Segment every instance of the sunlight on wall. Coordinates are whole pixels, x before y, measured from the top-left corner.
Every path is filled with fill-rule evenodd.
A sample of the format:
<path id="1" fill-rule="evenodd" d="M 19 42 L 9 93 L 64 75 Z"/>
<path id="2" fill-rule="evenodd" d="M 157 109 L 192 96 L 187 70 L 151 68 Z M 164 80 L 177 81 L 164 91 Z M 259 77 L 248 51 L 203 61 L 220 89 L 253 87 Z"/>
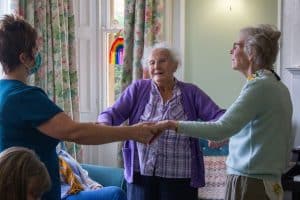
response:
<path id="1" fill-rule="evenodd" d="M 232 70 L 231 65 L 231 61 L 229 52 L 232 47 L 232 43 L 237 39 L 240 28 L 264 23 L 272 24 L 276 25 L 277 21 L 277 0 L 226 0 L 187 0 L 186 3 L 186 31 L 185 70 L 185 81 L 194 83 L 201 88 L 210 96 L 222 107 L 226 108 L 235 100 L 244 84 L 244 79 L 239 73 Z"/>
<path id="2" fill-rule="evenodd" d="M 234 18 L 237 20 L 238 20 L 245 17 L 247 6 L 246 2 L 243 0 L 210 0 L 212 1 L 211 3 L 206 6 L 208 6 L 206 16 L 208 18 L 214 18 L 218 17 L 219 18 L 221 17 L 222 20 L 226 21 L 230 19 Z"/>
<path id="3" fill-rule="evenodd" d="M 223 13 L 227 15 L 228 14 L 235 14 L 233 15 L 242 14 L 244 12 L 245 6 L 245 2 L 242 0 L 214 0 L 214 3 L 212 5 L 214 9 L 215 13 L 216 11 L 219 15 L 219 13 Z"/>

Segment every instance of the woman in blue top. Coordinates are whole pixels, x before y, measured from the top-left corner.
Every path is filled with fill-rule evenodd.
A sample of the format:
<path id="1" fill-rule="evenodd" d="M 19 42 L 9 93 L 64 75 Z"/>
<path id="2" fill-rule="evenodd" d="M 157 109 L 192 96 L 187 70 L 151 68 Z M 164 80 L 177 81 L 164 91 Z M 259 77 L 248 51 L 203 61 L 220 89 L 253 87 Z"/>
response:
<path id="1" fill-rule="evenodd" d="M 175 129 L 178 133 L 182 133 L 189 136 L 217 140 L 226 138 L 230 138 L 229 147 L 229 155 L 226 163 L 228 176 L 227 183 L 226 199 L 229 200 L 267 199 L 278 200 L 283 198 L 283 192 L 281 184 L 281 175 L 286 167 L 291 146 L 292 132 L 292 105 L 289 92 L 285 85 L 281 82 L 279 76 L 274 72 L 273 67 L 278 51 L 278 40 L 281 33 L 269 25 L 261 25 L 257 27 L 246 27 L 241 30 L 238 40 L 234 43 L 231 52 L 232 66 L 234 70 L 240 71 L 247 81 L 239 96 L 222 117 L 215 122 L 203 122 L 165 121 L 158 124 L 157 127 L 164 129 Z"/>
<path id="2" fill-rule="evenodd" d="M 152 137 L 156 130 L 146 125 L 141 124 L 136 126 L 118 127 L 112 127 L 99 125 L 92 123 L 79 123 L 74 121 L 49 99 L 45 92 L 38 87 L 30 86 L 26 84 L 27 77 L 38 69 L 41 63 L 40 55 L 36 44 L 37 34 L 36 30 L 28 23 L 18 17 L 11 15 L 6 15 L 0 21 L 0 61 L 4 72 L 4 76 L 0 83 L 0 152 L 12 146 L 21 146 L 29 148 L 35 151 L 47 168 L 52 182 L 52 188 L 42 199 L 56 200 L 60 199 L 60 186 L 58 157 L 56 153 L 56 147 L 60 139 L 83 144 L 99 144 L 122 140 L 133 139 L 146 144 Z"/>

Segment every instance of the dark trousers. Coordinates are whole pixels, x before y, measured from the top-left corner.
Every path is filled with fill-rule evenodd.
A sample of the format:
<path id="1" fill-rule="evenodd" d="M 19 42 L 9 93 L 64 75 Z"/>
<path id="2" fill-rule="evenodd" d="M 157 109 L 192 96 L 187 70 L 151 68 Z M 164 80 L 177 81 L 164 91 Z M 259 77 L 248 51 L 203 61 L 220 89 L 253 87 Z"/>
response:
<path id="1" fill-rule="evenodd" d="M 138 173 L 135 173 L 134 178 L 134 183 L 127 183 L 127 196 L 128 200 L 197 200 L 198 192 L 197 188 L 190 187 L 190 179 L 182 179 L 164 178 L 152 176 L 143 176 Z"/>

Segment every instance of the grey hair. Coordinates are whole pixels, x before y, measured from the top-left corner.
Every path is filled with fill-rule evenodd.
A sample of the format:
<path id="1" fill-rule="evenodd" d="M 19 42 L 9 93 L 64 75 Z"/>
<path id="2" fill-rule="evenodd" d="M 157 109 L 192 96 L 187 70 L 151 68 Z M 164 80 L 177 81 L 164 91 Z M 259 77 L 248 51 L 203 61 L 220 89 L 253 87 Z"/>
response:
<path id="1" fill-rule="evenodd" d="M 244 39 L 245 43 L 244 44 L 244 50 L 247 55 L 253 55 L 254 57 L 254 63 L 261 68 L 272 69 L 276 59 L 279 48 L 279 42 L 278 42 L 281 35 L 281 32 L 277 30 L 276 26 L 272 26 L 267 24 L 262 24 L 255 27 L 246 27 L 240 30 L 240 34 Z"/>
<path id="2" fill-rule="evenodd" d="M 149 62 L 149 58 L 155 50 L 159 49 L 163 49 L 168 51 L 171 59 L 175 62 L 177 63 L 177 68 L 181 61 L 179 57 L 179 53 L 172 47 L 165 42 L 159 42 L 161 43 L 157 43 L 152 46 L 145 48 L 144 51 L 143 56 L 141 61 L 144 69 L 150 67 L 148 66 Z"/>

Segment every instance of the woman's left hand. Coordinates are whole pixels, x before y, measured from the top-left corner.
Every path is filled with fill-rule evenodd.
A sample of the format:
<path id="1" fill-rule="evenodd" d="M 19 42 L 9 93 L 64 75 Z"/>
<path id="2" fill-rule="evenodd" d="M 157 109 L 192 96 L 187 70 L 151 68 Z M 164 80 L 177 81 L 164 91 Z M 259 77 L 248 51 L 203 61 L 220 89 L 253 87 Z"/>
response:
<path id="1" fill-rule="evenodd" d="M 228 139 L 220 141 L 214 141 L 208 140 L 208 147 L 213 148 L 218 148 L 228 143 Z"/>
<path id="2" fill-rule="evenodd" d="M 178 122 L 174 120 L 166 120 L 158 122 L 155 125 L 155 127 L 159 129 L 159 130 L 163 132 L 164 131 L 169 129 L 174 130 L 177 132 L 178 126 Z"/>

